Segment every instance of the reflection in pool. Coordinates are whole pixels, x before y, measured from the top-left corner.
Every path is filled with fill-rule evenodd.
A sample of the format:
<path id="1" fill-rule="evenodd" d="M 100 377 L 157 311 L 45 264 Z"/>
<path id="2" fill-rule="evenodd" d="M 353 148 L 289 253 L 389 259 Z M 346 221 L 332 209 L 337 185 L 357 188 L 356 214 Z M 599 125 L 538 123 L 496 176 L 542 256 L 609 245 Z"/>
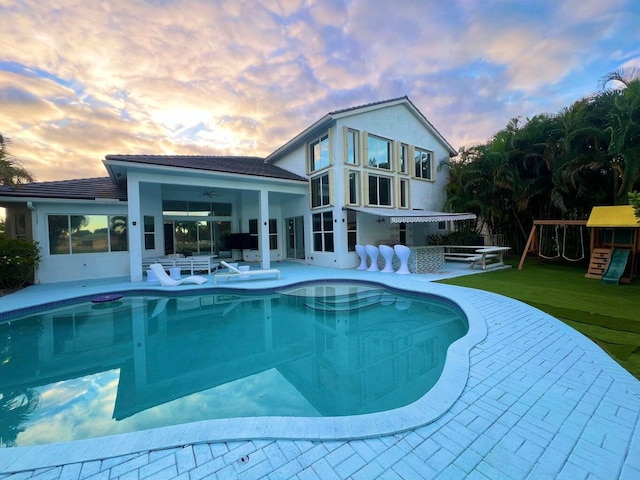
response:
<path id="1" fill-rule="evenodd" d="M 0 324 L 0 441 L 3 446 L 21 446 L 81 439 L 207 419 L 255 416 L 342 416 L 376 412 L 404 406 L 423 396 L 439 379 L 449 345 L 466 334 L 469 326 L 463 313 L 455 304 L 439 297 L 408 295 L 363 284 L 332 284 L 322 283 L 291 288 L 278 293 L 209 293 L 176 297 L 130 296 L 115 302 L 95 305 L 89 302 L 55 308 Z"/>

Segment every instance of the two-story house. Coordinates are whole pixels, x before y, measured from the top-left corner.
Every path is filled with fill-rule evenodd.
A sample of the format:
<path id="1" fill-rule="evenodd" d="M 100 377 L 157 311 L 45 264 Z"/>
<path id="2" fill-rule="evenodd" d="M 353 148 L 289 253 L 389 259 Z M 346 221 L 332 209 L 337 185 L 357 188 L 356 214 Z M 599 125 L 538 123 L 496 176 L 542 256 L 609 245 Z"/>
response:
<path id="1" fill-rule="evenodd" d="M 287 260 L 343 269 L 357 266 L 356 243 L 424 245 L 428 235 L 450 229 L 450 221 L 467 219 L 473 216 L 440 212 L 444 203 L 448 169 L 441 163 L 457 153 L 407 97 L 330 112 L 267 157 L 173 156 L 157 155 L 107 155 L 103 161 L 109 177 L 34 183 L 17 188 L 0 187 L 0 205 L 7 209 L 7 235 L 40 242 L 42 261 L 36 275 L 36 283 L 127 276 L 133 281 L 142 281 L 143 261 L 171 254 L 204 255 L 258 262 L 267 269 L 273 261 Z"/>

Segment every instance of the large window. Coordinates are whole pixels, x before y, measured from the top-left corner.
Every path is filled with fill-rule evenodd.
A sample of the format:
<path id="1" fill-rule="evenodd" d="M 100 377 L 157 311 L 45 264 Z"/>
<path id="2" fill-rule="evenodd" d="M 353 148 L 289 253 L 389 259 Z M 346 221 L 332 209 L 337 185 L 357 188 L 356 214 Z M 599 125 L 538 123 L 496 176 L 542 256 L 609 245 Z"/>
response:
<path id="1" fill-rule="evenodd" d="M 172 239 L 165 240 L 165 247 L 168 248 L 168 253 L 179 253 L 187 256 L 192 255 L 206 255 L 216 253 L 220 255 L 221 251 L 229 250 L 228 241 L 231 230 L 231 222 L 226 221 L 186 220 L 176 220 L 165 222 L 169 227 L 169 233 L 173 232 Z"/>
<path id="2" fill-rule="evenodd" d="M 155 250 L 155 221 L 153 216 L 144 216 L 144 246 L 145 250 Z"/>
<path id="3" fill-rule="evenodd" d="M 277 219 L 269 219 L 269 250 L 277 250 L 278 246 L 278 236 Z M 255 237 L 253 244 L 255 245 L 259 245 L 258 236 L 258 223 L 257 219 L 249 219 L 249 232 L 250 236 Z"/>
<path id="4" fill-rule="evenodd" d="M 188 256 L 200 253 L 211 253 L 212 249 L 211 229 L 208 221 L 174 221 L 174 235 L 175 241 L 174 245 L 175 253 L 179 253 Z"/>
<path id="5" fill-rule="evenodd" d="M 26 214 L 22 213 L 18 213 L 14 215 L 14 233 L 16 238 L 26 239 L 27 235 L 26 220 Z"/>
<path id="6" fill-rule="evenodd" d="M 359 189 L 360 179 L 359 172 L 353 171 L 348 171 L 347 188 L 347 203 L 351 205 L 357 205 L 360 203 L 359 198 Z"/>
<path id="7" fill-rule="evenodd" d="M 329 252 L 334 252 L 333 225 L 333 215 L 331 211 L 328 212 L 316 213 L 312 215 L 313 241 L 313 245 L 314 251 Z"/>
<path id="8" fill-rule="evenodd" d="M 325 173 L 325 174 L 311 179 L 311 204 L 312 208 L 329 205 L 330 203 L 330 196 L 329 173 Z"/>
<path id="9" fill-rule="evenodd" d="M 368 166 L 384 169 L 391 169 L 391 141 L 371 135 L 367 136 L 367 144 Z"/>
<path id="10" fill-rule="evenodd" d="M 351 210 L 347 210 L 347 239 L 348 251 L 355 251 L 355 247 L 357 240 L 357 229 L 356 212 Z"/>
<path id="11" fill-rule="evenodd" d="M 309 171 L 311 172 L 330 166 L 329 149 L 329 136 L 326 134 L 317 140 L 309 144 Z"/>
<path id="12" fill-rule="evenodd" d="M 398 168 L 400 173 L 408 173 L 409 157 L 409 147 L 407 144 L 401 143 L 399 149 L 399 164 Z"/>
<path id="13" fill-rule="evenodd" d="M 355 165 L 359 163 L 359 146 L 358 131 L 350 129 L 346 129 L 345 134 L 346 138 L 345 141 L 346 149 L 345 162 L 348 164 Z"/>
<path id="14" fill-rule="evenodd" d="M 372 175 L 368 175 L 368 205 L 392 206 L 391 183 L 391 178 Z"/>
<path id="15" fill-rule="evenodd" d="M 415 148 L 415 177 L 429 180 L 433 180 L 433 153 L 430 151 L 418 148 Z"/>
<path id="16" fill-rule="evenodd" d="M 48 215 L 49 251 L 51 255 L 62 254 L 100 253 L 108 252 L 128 251 L 127 230 L 127 216 L 87 215 Z"/>
<path id="17" fill-rule="evenodd" d="M 208 217 L 214 216 L 223 217 L 228 217 L 232 215 L 232 203 L 204 202 L 178 201 L 176 200 L 163 200 L 163 216 L 185 216 Z"/>
<path id="18" fill-rule="evenodd" d="M 400 208 L 409 208 L 409 202 L 408 198 L 409 192 L 408 193 L 409 185 L 408 180 L 400 179 L 399 182 L 399 204 Z"/>

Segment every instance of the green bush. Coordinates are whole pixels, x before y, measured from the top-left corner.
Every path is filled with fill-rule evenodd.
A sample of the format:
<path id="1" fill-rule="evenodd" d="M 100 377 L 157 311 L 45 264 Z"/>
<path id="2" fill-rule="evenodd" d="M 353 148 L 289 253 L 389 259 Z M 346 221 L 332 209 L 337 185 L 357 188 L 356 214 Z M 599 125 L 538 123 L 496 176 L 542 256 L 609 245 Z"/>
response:
<path id="1" fill-rule="evenodd" d="M 640 193 L 635 191 L 628 193 L 628 197 L 629 203 L 633 207 L 635 216 L 638 220 L 638 223 L 640 223 Z"/>
<path id="2" fill-rule="evenodd" d="M 9 239 L 0 235 L 0 288 L 12 289 L 16 289 L 20 288 L 31 281 L 34 273 L 40 262 L 40 254 L 38 244 L 21 239 Z"/>
<path id="3" fill-rule="evenodd" d="M 429 245 L 481 245 L 483 241 L 481 236 L 480 236 L 474 231 L 467 230 L 465 231 L 456 231 L 444 234 L 436 234 L 428 236 L 427 240 Z"/>

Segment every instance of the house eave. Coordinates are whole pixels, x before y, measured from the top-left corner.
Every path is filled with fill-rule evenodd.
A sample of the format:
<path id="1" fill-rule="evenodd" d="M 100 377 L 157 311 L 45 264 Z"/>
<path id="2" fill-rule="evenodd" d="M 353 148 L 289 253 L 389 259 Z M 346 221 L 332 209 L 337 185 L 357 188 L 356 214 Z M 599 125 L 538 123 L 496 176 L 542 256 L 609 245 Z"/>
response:
<path id="1" fill-rule="evenodd" d="M 398 105 L 405 105 L 421 124 L 434 135 L 437 139 L 446 149 L 450 157 L 455 157 L 458 153 L 455 149 L 411 101 L 407 96 L 402 97 L 337 111 L 329 113 L 297 135 L 288 142 L 276 150 L 265 158 L 265 162 L 272 163 L 304 142 L 320 133 L 320 131 L 328 128 L 338 120 L 352 116 Z"/>
<path id="2" fill-rule="evenodd" d="M 159 165 L 154 165 L 124 161 L 106 159 L 102 161 L 109 172 L 110 177 L 120 184 L 126 183 L 126 174 L 118 176 L 114 167 L 121 167 L 125 172 L 129 171 L 159 174 L 165 174 L 169 173 L 174 176 L 178 174 L 188 177 L 196 176 L 201 177 L 206 176 L 207 178 L 238 179 L 238 175 L 242 177 L 242 181 L 255 181 L 295 185 L 308 184 L 308 179 L 291 179 L 247 173 L 235 173 L 211 170 L 206 170 L 195 168 L 189 168 L 177 166 Z"/>
<path id="3" fill-rule="evenodd" d="M 264 162 L 271 164 L 278 158 L 294 149 L 311 137 L 330 127 L 335 121 L 334 117 L 330 114 L 329 113 L 301 132 L 293 138 L 266 157 Z"/>

